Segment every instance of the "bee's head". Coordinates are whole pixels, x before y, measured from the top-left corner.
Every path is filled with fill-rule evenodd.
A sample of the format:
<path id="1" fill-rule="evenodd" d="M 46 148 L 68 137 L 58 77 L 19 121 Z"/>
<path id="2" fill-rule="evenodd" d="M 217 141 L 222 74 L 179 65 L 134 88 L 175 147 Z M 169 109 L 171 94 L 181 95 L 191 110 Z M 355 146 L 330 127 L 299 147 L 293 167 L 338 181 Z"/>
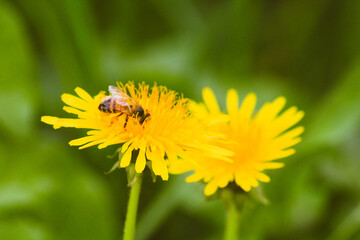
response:
<path id="1" fill-rule="evenodd" d="M 144 110 L 141 106 L 137 106 L 137 108 L 135 110 L 134 114 L 138 116 L 139 117 L 143 117 L 144 115 Z"/>

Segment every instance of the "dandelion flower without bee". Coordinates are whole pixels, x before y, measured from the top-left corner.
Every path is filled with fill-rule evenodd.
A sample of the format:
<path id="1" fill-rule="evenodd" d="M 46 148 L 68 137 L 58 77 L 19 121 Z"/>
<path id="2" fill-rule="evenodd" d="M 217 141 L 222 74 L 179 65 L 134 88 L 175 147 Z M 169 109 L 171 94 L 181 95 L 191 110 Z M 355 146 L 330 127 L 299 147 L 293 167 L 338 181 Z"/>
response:
<path id="1" fill-rule="evenodd" d="M 234 182 L 245 191 L 249 191 L 254 187 L 258 186 L 258 181 L 269 182 L 270 178 L 262 172 L 267 169 L 274 169 L 283 167 L 283 163 L 273 161 L 295 154 L 295 150 L 290 148 L 302 140 L 299 136 L 305 129 L 301 126 L 288 130 L 303 118 L 304 114 L 302 111 L 298 111 L 296 107 L 291 107 L 279 115 L 286 102 L 285 97 L 278 97 L 273 102 L 265 103 L 255 115 L 254 110 L 256 103 L 256 95 L 253 93 L 248 94 L 242 102 L 241 106 L 237 107 L 239 101 L 237 92 L 232 89 L 227 92 L 227 108 L 228 114 L 225 114 L 220 111 L 217 101 L 211 89 L 205 88 L 203 91 L 204 104 L 194 104 L 193 110 L 203 119 L 203 123 L 208 125 L 215 132 L 220 132 L 225 134 L 228 138 L 228 142 L 217 143 L 216 146 L 227 148 L 234 152 L 234 156 L 230 157 L 231 162 L 207 157 L 201 157 L 196 160 L 196 165 L 193 161 L 183 160 L 171 172 L 176 173 L 191 171 L 194 173 L 186 179 L 189 183 L 202 180 L 207 183 L 204 191 L 206 195 L 210 195 L 216 192 L 218 188 L 225 188 L 230 182 Z"/>
<path id="2" fill-rule="evenodd" d="M 50 124 L 56 129 L 62 127 L 70 127 L 92 129 L 86 133 L 88 136 L 73 140 L 68 143 L 72 146 L 80 146 L 80 149 L 92 146 L 97 145 L 99 149 L 116 144 L 123 144 L 120 151 L 124 154 L 120 160 L 120 167 L 128 167 L 133 157 L 135 160 L 135 168 L 136 172 L 140 173 L 144 170 L 147 160 L 151 161 L 151 166 L 155 175 L 161 176 L 163 180 L 168 180 L 168 160 L 176 161 L 178 157 L 191 156 L 191 153 L 205 152 L 208 156 L 210 154 L 222 158 L 226 158 L 226 155 L 231 155 L 231 152 L 208 144 L 210 138 L 215 137 L 207 133 L 201 125 L 189 112 L 187 99 L 178 96 L 176 92 L 167 89 L 166 87 L 154 85 L 151 89 L 146 83 L 139 84 L 138 88 L 131 82 L 124 84 L 119 84 L 118 87 L 121 91 L 128 94 L 134 101 L 142 106 L 144 110 L 151 115 L 141 124 L 137 118 L 129 117 L 125 128 L 126 116 L 118 113 L 106 113 L 99 110 L 99 105 L 106 96 L 104 91 L 92 98 L 87 92 L 80 88 L 74 89 L 78 96 L 67 94 L 62 95 L 63 102 L 68 105 L 63 108 L 66 112 L 77 115 L 77 118 L 61 118 L 48 116 L 44 116 L 40 119 L 45 123 Z"/>

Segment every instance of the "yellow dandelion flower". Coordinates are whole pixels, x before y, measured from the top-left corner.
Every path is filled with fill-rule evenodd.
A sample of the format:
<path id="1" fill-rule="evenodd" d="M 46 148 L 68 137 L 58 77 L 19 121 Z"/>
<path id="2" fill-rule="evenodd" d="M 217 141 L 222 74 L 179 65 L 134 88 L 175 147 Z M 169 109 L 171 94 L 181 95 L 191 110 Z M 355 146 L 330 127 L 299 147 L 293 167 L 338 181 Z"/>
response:
<path id="1" fill-rule="evenodd" d="M 284 163 L 274 162 L 275 160 L 287 157 L 295 153 L 293 146 L 301 141 L 300 135 L 305 129 L 301 126 L 288 130 L 303 118 L 304 114 L 302 111 L 298 111 L 296 107 L 292 107 L 281 113 L 286 101 L 285 97 L 278 97 L 272 102 L 265 103 L 255 115 L 254 110 L 256 103 L 256 95 L 253 93 L 248 94 L 242 102 L 241 106 L 237 107 L 239 101 L 237 92 L 233 89 L 229 90 L 227 94 L 227 110 L 228 114 L 221 113 L 215 96 L 209 87 L 203 90 L 204 104 L 194 104 L 193 111 L 197 113 L 204 123 L 208 125 L 213 131 L 223 133 L 228 137 L 228 142 L 217 142 L 216 145 L 222 148 L 227 148 L 234 152 L 230 162 L 207 157 L 199 157 L 195 163 L 186 159 L 177 162 L 176 168 L 172 169 L 172 173 L 180 173 L 189 171 L 193 171 L 193 174 L 187 178 L 187 182 L 193 182 L 202 180 L 207 183 L 204 191 L 206 195 L 210 195 L 216 192 L 218 188 L 225 188 L 230 182 L 234 182 L 245 191 L 249 191 L 254 187 L 258 186 L 258 181 L 265 182 L 269 182 L 270 178 L 263 171 L 267 169 L 274 169 L 283 167 Z"/>
<path id="2" fill-rule="evenodd" d="M 146 83 L 139 84 L 138 89 L 132 82 L 125 84 L 118 84 L 118 90 L 127 96 L 129 101 L 140 106 L 149 115 L 140 120 L 137 115 L 131 115 L 100 111 L 98 106 L 110 97 L 101 92 L 93 98 L 87 92 L 80 88 L 74 89 L 78 96 L 67 94 L 62 95 L 63 102 L 68 105 L 63 108 L 66 112 L 77 115 L 77 118 L 61 118 L 49 116 L 42 116 L 41 121 L 53 125 L 54 129 L 62 127 L 70 127 L 90 129 L 86 136 L 69 142 L 70 146 L 77 146 L 81 149 L 96 145 L 99 149 L 116 144 L 124 144 L 119 149 L 123 154 L 118 165 L 123 168 L 129 166 L 131 160 L 135 157 L 135 171 L 140 174 L 145 168 L 147 160 L 151 161 L 151 166 L 155 175 L 161 176 L 163 180 L 168 180 L 168 160 L 176 161 L 178 157 L 190 156 L 192 152 L 196 153 L 204 151 L 207 155 L 211 154 L 225 159 L 231 152 L 207 144 L 211 138 L 216 137 L 208 134 L 200 124 L 189 112 L 189 101 L 163 86 L 154 85 L 151 89 Z"/>

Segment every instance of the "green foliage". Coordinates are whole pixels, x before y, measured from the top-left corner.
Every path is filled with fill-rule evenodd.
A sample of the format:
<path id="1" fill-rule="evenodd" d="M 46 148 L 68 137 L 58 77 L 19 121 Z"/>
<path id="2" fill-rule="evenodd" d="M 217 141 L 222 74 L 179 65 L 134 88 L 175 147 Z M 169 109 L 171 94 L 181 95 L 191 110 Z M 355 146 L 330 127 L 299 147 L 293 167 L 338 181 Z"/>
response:
<path id="1" fill-rule="evenodd" d="M 288 106 L 295 105 L 307 113 L 302 123 L 306 130 L 296 155 L 285 160 L 285 168 L 269 172 L 272 182 L 261 185 L 269 205 L 246 203 L 240 224 L 242 239 L 358 239 L 360 235 L 359 129 L 360 117 L 360 2 L 355 0 L 343 1 L 328 0 L 310 1 L 296 0 L 265 1 L 236 0 L 228 1 L 154 1 L 116 1 L 2 0 L 0 4 L 0 170 L 0 239 L 120 239 L 128 194 L 125 170 L 116 170 L 108 175 L 104 174 L 117 160 L 105 158 L 114 152 L 116 147 L 100 151 L 94 148 L 80 151 L 68 146 L 66 142 L 82 135 L 86 132 L 69 129 L 55 130 L 39 121 L 41 115 L 68 116 L 61 109 L 60 95 L 79 86 L 94 94 L 117 81 L 156 81 L 180 92 L 188 97 L 200 100 L 202 87 L 209 86 L 214 89 L 223 107 L 225 91 L 234 86 L 243 96 L 250 91 L 256 91 L 261 104 L 283 94 L 288 100 Z M 201 183 L 184 184 L 184 176 L 172 176 L 168 182 L 157 181 L 153 184 L 151 175 L 145 175 L 141 195 L 137 239 L 219 239 L 223 236 L 225 209 L 220 200 L 206 201 Z"/>

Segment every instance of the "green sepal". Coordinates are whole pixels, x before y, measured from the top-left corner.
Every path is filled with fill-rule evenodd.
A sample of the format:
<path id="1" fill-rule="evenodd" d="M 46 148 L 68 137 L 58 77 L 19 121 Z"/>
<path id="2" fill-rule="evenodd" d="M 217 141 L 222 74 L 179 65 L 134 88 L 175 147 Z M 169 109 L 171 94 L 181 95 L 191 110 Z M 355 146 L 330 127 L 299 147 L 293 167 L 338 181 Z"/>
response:
<path id="1" fill-rule="evenodd" d="M 112 155 L 108 155 L 107 158 L 111 159 L 113 158 L 118 154 L 119 154 L 118 157 L 118 161 L 116 162 L 115 163 L 110 170 L 105 172 L 105 174 L 109 174 L 118 168 L 120 168 L 120 164 L 121 156 L 120 158 L 121 148 L 118 148 Z"/>
<path id="2" fill-rule="evenodd" d="M 251 200 L 255 200 L 253 201 L 260 203 L 264 205 L 269 205 L 270 202 L 269 201 L 265 195 L 263 190 L 261 186 L 259 186 L 257 187 L 252 189 L 248 194 Z"/>
<path id="3" fill-rule="evenodd" d="M 129 166 L 128 165 L 125 169 L 127 174 L 128 187 L 131 187 L 132 185 L 137 179 L 136 179 L 138 174 L 136 173 L 135 169 L 135 165 L 134 163 L 130 163 Z"/>
<path id="4" fill-rule="evenodd" d="M 248 194 L 245 192 L 234 192 L 232 189 L 228 188 L 224 188 L 226 189 L 222 189 L 219 195 L 223 201 L 226 207 L 228 208 L 235 203 L 235 206 L 238 211 L 242 209 L 246 201 L 247 200 L 249 199 Z"/>
<path id="5" fill-rule="evenodd" d="M 116 155 L 121 153 L 121 147 L 116 150 L 115 151 L 112 155 L 107 155 L 107 158 L 111 159 L 115 157 Z"/>
<path id="6" fill-rule="evenodd" d="M 221 199 L 221 194 L 220 194 L 222 190 L 218 191 L 217 191 L 213 194 L 209 196 L 205 196 L 205 201 L 209 201 Z"/>
<path id="7" fill-rule="evenodd" d="M 217 192 L 210 196 L 207 196 L 206 199 L 207 201 L 219 199 L 222 199 L 225 203 L 234 201 L 236 204 L 237 208 L 241 209 L 244 202 L 248 200 L 252 202 L 260 203 L 264 205 L 269 205 L 269 201 L 265 195 L 263 190 L 261 186 L 255 187 L 257 188 L 252 188 L 250 192 L 246 192 L 241 188 L 235 184 L 231 183 L 226 187 L 218 190 Z"/>
<path id="8" fill-rule="evenodd" d="M 146 164 L 149 169 L 151 173 L 152 179 L 155 184 L 157 177 L 154 172 L 152 168 L 152 164 L 151 161 L 147 161 Z"/>
<path id="9" fill-rule="evenodd" d="M 118 168 L 120 168 L 120 161 L 117 161 L 110 170 L 105 172 L 105 174 L 109 174 Z"/>

